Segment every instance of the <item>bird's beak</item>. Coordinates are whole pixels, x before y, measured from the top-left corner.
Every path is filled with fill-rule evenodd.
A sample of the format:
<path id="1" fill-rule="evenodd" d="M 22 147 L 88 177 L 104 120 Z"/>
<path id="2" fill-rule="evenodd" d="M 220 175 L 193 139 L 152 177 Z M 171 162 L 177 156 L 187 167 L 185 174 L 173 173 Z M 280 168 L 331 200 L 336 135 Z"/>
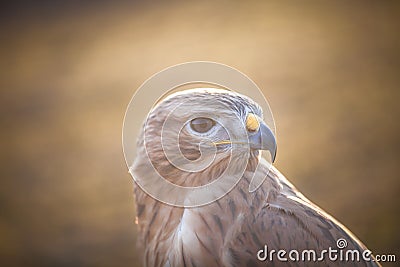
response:
<path id="1" fill-rule="evenodd" d="M 277 146 L 275 137 L 273 133 L 269 128 L 263 121 L 259 121 L 259 126 L 257 131 L 253 133 L 249 133 L 249 141 L 250 147 L 251 149 L 262 150 L 267 150 L 271 153 L 272 161 L 273 163 L 274 161 L 276 156 Z"/>

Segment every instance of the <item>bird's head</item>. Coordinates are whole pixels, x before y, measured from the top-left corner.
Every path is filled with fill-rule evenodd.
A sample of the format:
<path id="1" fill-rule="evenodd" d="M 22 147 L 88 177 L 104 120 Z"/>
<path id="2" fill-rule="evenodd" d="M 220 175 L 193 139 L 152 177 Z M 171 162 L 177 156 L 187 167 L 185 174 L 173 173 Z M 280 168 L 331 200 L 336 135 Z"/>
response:
<path id="1" fill-rule="evenodd" d="M 250 157 L 257 157 L 260 150 L 269 150 L 273 162 L 276 154 L 276 141 L 273 133 L 263 120 L 262 110 L 258 104 L 246 96 L 220 89 L 191 89 L 172 94 L 157 104 L 149 114 L 145 123 L 144 129 L 139 139 L 138 148 L 144 150 L 137 153 L 147 153 L 153 165 L 160 173 L 167 172 L 177 175 L 177 171 L 192 172 L 205 171 L 219 163 L 222 172 L 223 161 L 227 162 L 234 149 L 238 151 L 249 152 Z"/>

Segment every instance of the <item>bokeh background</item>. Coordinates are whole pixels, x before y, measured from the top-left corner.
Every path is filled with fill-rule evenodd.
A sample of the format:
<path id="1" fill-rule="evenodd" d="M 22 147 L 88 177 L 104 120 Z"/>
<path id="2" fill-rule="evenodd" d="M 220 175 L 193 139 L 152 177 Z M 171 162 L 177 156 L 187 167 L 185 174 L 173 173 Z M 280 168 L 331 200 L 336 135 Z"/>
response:
<path id="1" fill-rule="evenodd" d="M 276 166 L 308 197 L 345 224 L 375 253 L 395 253 L 399 259 L 400 236 L 397 230 L 399 225 L 400 165 L 399 141 L 400 87 L 400 4 L 395 1 L 280 1 L 254 2 L 224 1 L 212 2 L 170 1 L 150 3 L 107 1 L 20 1 L 1 6 L 0 27 L 1 31 L 0 62 L 1 107 L 0 258 L 0 266 L 139 266 L 135 246 L 136 232 L 132 181 L 124 161 L 121 142 L 122 123 L 125 110 L 135 90 L 151 75 L 170 65 L 196 60 L 216 61 L 235 67 L 250 76 L 262 89 L 270 103 L 277 125 L 278 152 Z"/>

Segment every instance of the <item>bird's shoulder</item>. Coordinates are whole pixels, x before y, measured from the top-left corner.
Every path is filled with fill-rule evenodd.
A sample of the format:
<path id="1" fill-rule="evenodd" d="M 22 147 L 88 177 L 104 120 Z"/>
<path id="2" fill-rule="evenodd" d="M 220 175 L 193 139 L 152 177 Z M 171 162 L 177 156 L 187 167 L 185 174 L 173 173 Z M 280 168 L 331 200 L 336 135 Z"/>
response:
<path id="1" fill-rule="evenodd" d="M 314 249 L 317 253 L 329 248 L 337 249 L 337 239 L 344 239 L 347 243 L 346 249 L 358 250 L 361 254 L 366 248 L 351 232 L 335 219 L 301 194 L 276 168 L 262 164 L 262 166 L 256 170 L 266 175 L 265 181 L 253 194 L 248 203 L 251 207 L 242 211 L 230 228 L 230 234 L 224 245 L 224 258 L 229 262 L 230 266 L 265 266 L 265 262 L 257 261 L 257 252 L 266 246 L 277 251 L 282 249 L 288 252 L 294 249 L 300 251 Z M 361 262 L 356 266 L 368 266 L 368 264 Z M 328 265 L 335 265 L 331 261 Z M 326 266 L 326 262 L 321 262 Z"/>

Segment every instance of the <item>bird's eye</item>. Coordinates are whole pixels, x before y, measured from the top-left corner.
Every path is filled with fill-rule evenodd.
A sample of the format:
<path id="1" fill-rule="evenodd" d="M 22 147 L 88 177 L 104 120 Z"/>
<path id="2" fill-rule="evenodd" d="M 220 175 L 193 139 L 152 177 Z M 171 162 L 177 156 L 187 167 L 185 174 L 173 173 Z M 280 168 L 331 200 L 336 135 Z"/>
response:
<path id="1" fill-rule="evenodd" d="M 199 133 L 205 133 L 207 132 L 216 124 L 215 121 L 209 118 L 199 117 L 201 118 L 196 118 L 190 121 L 190 125 L 191 129 Z"/>

